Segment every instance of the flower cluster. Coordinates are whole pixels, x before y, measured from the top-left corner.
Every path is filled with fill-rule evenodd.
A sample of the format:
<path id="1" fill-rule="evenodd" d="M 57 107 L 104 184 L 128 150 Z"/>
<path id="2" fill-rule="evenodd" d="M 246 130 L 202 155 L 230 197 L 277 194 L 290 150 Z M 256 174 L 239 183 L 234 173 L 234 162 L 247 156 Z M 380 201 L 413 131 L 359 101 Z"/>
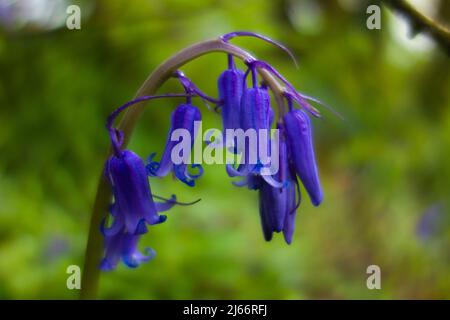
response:
<path id="1" fill-rule="evenodd" d="M 283 232 L 286 243 L 291 243 L 294 230 L 296 212 L 300 204 L 300 189 L 297 177 L 301 181 L 309 196 L 313 205 L 318 206 L 322 201 L 323 196 L 314 152 L 311 120 L 307 113 L 317 117 L 321 115 L 307 100 L 318 101 L 300 93 L 274 68 L 266 62 L 255 60 L 246 61 L 247 69 L 246 73 L 237 69 L 230 55 L 228 68 L 220 76 L 218 82 L 219 94 L 222 100 L 221 111 L 224 129 L 268 129 L 274 126 L 278 129 L 278 154 L 273 156 L 279 156 L 279 170 L 273 174 L 263 172 L 264 166 L 259 160 L 253 165 L 249 164 L 247 157 L 249 150 L 232 149 L 235 153 L 243 153 L 244 161 L 236 168 L 228 164 L 227 171 L 230 177 L 242 176 L 242 180 L 233 184 L 239 187 L 246 186 L 250 189 L 259 191 L 259 209 L 264 238 L 269 242 L 272 238 L 273 232 Z M 264 69 L 284 83 L 286 88 L 283 94 L 283 104 L 278 113 L 278 117 L 275 121 L 269 93 L 265 83 L 258 84 L 257 77 L 257 69 Z M 266 136 L 267 141 L 258 141 L 258 146 L 267 146 L 277 142 Z M 247 77 L 250 73 L 252 77 L 251 87 L 247 87 Z M 226 141 L 226 146 L 235 145 L 235 141 Z M 295 101 L 300 108 L 294 108 Z"/>
<path id="2" fill-rule="evenodd" d="M 139 238 L 148 231 L 149 226 L 160 224 L 166 220 L 166 216 L 161 214 L 176 205 L 189 205 L 194 203 L 179 203 L 174 194 L 169 200 L 153 194 L 149 182 L 149 178 L 167 176 L 170 172 L 180 181 L 191 187 L 195 186 L 195 181 L 204 174 L 201 164 L 191 164 L 190 157 L 196 136 L 195 123 L 202 118 L 200 109 L 193 104 L 192 97 L 200 97 L 203 101 L 217 105 L 215 111 L 221 113 L 223 130 L 260 131 L 275 129 L 275 135 L 257 135 L 256 146 L 239 144 L 236 137 L 226 140 L 220 146 L 240 158 L 239 163 L 225 165 L 229 177 L 239 177 L 240 181 L 232 181 L 237 186 L 257 190 L 259 194 L 259 211 L 264 238 L 269 242 L 274 232 L 283 232 L 286 243 L 291 243 L 294 230 L 296 212 L 300 204 L 300 181 L 308 194 L 313 205 L 318 206 L 323 198 L 314 151 L 310 115 L 317 117 L 321 115 L 309 102 L 320 102 L 299 92 L 274 68 L 266 62 L 252 58 L 245 61 L 246 71 L 241 70 L 236 66 L 233 55 L 228 55 L 228 67 L 218 78 L 218 99 L 207 96 L 188 78 L 180 71 L 176 71 L 173 75 L 183 87 L 184 93 L 140 97 L 121 106 L 108 117 L 107 125 L 112 145 L 112 154 L 105 164 L 104 174 L 112 189 L 113 197 L 110 214 L 101 227 L 105 240 L 105 251 L 101 266 L 104 271 L 114 269 L 120 260 L 131 268 L 154 257 L 153 249 L 147 249 L 145 255 L 139 252 L 137 246 Z M 146 164 L 136 153 L 123 148 L 124 134 L 113 126 L 115 118 L 126 108 L 144 100 L 184 97 L 185 101 L 176 107 L 171 116 L 171 123 L 165 147 L 158 162 L 156 153 L 151 153 Z M 179 129 L 189 133 L 188 150 L 184 150 L 181 163 L 173 160 L 173 153 L 177 151 L 177 143 L 172 137 Z M 284 84 L 283 91 L 273 93 L 278 95 L 275 113 L 270 93 L 272 85 L 259 79 L 262 71 Z M 270 39 L 250 32 L 236 32 L 225 35 L 220 38 L 225 43 L 237 36 L 253 36 L 278 46 L 292 56 L 288 49 Z M 276 158 L 278 166 L 275 171 L 269 169 L 271 161 Z M 257 157 L 252 161 L 252 148 L 256 148 Z M 271 160 L 263 159 L 262 154 L 266 154 Z"/>

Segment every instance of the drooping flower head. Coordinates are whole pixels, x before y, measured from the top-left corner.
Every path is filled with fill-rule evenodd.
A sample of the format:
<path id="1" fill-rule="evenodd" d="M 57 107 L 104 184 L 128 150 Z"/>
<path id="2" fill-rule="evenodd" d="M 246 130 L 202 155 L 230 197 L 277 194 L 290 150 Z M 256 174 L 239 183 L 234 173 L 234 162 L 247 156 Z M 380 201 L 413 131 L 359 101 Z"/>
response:
<path id="1" fill-rule="evenodd" d="M 125 228 L 125 231 L 134 235 L 141 234 L 146 232 L 146 224 L 152 225 L 165 221 L 166 217 L 158 214 L 152 195 L 144 163 L 140 157 L 130 150 L 124 150 L 118 155 L 113 155 L 107 162 L 105 168 L 105 173 L 112 188 L 114 200 L 111 210 L 114 221 L 109 231 L 114 234 Z"/>
<path id="2" fill-rule="evenodd" d="M 200 164 L 192 164 L 191 168 L 197 168 L 199 172 L 195 174 L 189 172 L 190 155 L 196 135 L 195 128 L 195 122 L 201 120 L 201 114 L 198 108 L 189 103 L 179 105 L 172 113 L 171 118 L 171 126 L 169 131 L 165 148 L 160 162 L 153 161 L 153 157 L 157 154 L 153 153 L 149 156 L 147 167 L 148 174 L 151 176 L 165 177 L 169 172 L 173 172 L 178 179 L 190 186 L 194 186 L 195 180 L 202 175 L 203 170 Z M 172 139 L 175 137 L 187 140 L 186 144 Z M 179 163 L 173 161 L 173 155 L 176 151 Z M 177 130 L 182 135 L 173 135 Z M 181 130 L 184 130 L 185 134 Z"/>
<path id="3" fill-rule="evenodd" d="M 191 96 L 196 95 L 204 100 L 218 104 L 219 100 L 209 97 L 194 85 L 192 81 L 185 76 L 181 71 L 176 71 L 173 76 L 179 80 L 188 96 L 185 103 L 178 106 L 171 114 L 171 125 L 168 134 L 165 147 L 160 162 L 154 161 L 155 153 L 150 154 L 148 160 L 147 169 L 149 176 L 165 177 L 169 172 L 173 172 L 178 179 L 191 187 L 195 185 L 195 180 L 199 178 L 203 173 L 203 167 L 199 164 L 191 164 L 191 153 L 197 133 L 195 124 L 201 120 L 201 113 L 199 109 L 192 104 Z M 197 170 L 197 173 L 191 173 L 189 169 Z"/>
<path id="4" fill-rule="evenodd" d="M 179 203 L 173 195 L 169 200 L 153 195 L 148 179 L 152 177 L 164 177 L 170 173 L 189 186 L 194 186 L 196 179 L 202 175 L 203 169 L 199 163 L 191 164 L 191 156 L 197 133 L 196 123 L 202 119 L 200 109 L 193 105 L 192 97 L 199 97 L 206 103 L 211 102 L 221 109 L 222 122 L 224 131 L 231 129 L 255 136 L 254 144 L 239 144 L 237 136 L 225 142 L 226 147 L 241 161 L 237 166 L 227 163 L 226 167 L 229 177 L 240 177 L 242 181 L 232 182 L 238 186 L 245 186 L 259 192 L 259 211 L 264 237 L 268 242 L 275 233 L 283 232 L 285 240 L 290 245 L 294 233 L 296 213 L 300 203 L 300 189 L 297 176 L 301 181 L 314 205 L 319 205 L 323 198 L 314 151 L 311 121 L 307 113 L 320 118 L 320 113 L 309 102 L 321 102 L 299 92 L 274 68 L 266 62 L 258 60 L 249 55 L 244 62 L 248 69 L 245 73 L 237 68 L 233 56 L 228 53 L 228 67 L 217 79 L 219 99 L 206 95 L 181 71 L 175 71 L 173 75 L 181 84 L 185 93 L 140 97 L 121 106 L 108 117 L 107 125 L 112 145 L 112 154 L 106 162 L 104 172 L 114 194 L 109 217 L 102 222 L 101 230 L 105 238 L 105 254 L 100 267 L 104 270 L 113 270 L 121 260 L 130 267 L 137 267 L 140 263 L 150 260 L 156 253 L 148 248 L 145 255 L 140 253 L 137 247 L 140 236 L 148 231 L 148 227 L 165 221 L 166 216 L 159 214 Z M 186 97 L 185 102 L 178 105 L 171 114 L 171 122 L 166 143 L 159 162 L 155 161 L 155 153 L 150 154 L 147 166 L 135 152 L 124 149 L 124 134 L 113 126 L 114 119 L 129 106 L 147 100 L 168 97 Z M 295 60 L 290 51 L 276 41 L 251 32 L 233 32 L 220 37 L 223 46 L 232 47 L 225 43 L 238 36 L 249 36 L 259 38 L 284 50 Z M 273 90 L 278 109 L 277 120 L 272 108 L 269 88 Z M 274 171 L 269 170 L 274 159 L 278 165 Z M 276 123 L 276 134 L 271 137 L 271 128 Z M 284 89 L 277 83 L 279 79 L 285 85 Z M 293 101 L 301 108 L 294 110 Z M 247 86 L 247 79 L 251 75 L 251 84 Z M 214 144 L 220 147 L 223 139 Z M 258 82 L 259 73 L 264 81 Z M 240 56 L 238 49 L 233 54 Z M 289 108 L 285 109 L 285 102 Z"/>

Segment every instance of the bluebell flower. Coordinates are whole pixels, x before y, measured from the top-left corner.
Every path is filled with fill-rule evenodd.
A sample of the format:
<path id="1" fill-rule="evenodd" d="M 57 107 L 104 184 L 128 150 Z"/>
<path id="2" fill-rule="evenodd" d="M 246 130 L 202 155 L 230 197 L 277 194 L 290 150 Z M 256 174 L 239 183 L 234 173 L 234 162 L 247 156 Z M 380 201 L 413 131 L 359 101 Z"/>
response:
<path id="1" fill-rule="evenodd" d="M 236 68 L 232 55 L 228 55 L 228 69 L 221 73 L 218 79 L 218 91 L 221 105 L 221 113 L 223 125 L 223 133 L 228 129 L 238 129 L 240 126 L 240 110 L 241 102 L 244 86 L 244 72 Z"/>
<path id="2" fill-rule="evenodd" d="M 120 260 L 129 267 L 134 268 L 144 262 L 151 260 L 155 255 L 155 251 L 148 247 L 144 256 L 137 248 L 137 246 L 140 236 L 131 234 L 123 230 L 113 235 L 105 236 L 105 254 L 100 264 L 100 269 L 104 271 L 110 271 L 115 269 Z"/>
<path id="3" fill-rule="evenodd" d="M 270 97 L 266 87 L 254 87 L 245 89 L 241 100 L 240 127 L 244 130 L 252 129 L 258 132 L 261 130 L 265 130 L 269 131 L 273 120 L 274 112 L 270 105 Z M 268 134 L 266 138 L 268 142 L 270 138 Z M 269 143 L 265 143 L 265 147 L 269 147 Z"/>
<path id="4" fill-rule="evenodd" d="M 289 245 L 291 242 L 295 227 L 295 221 L 297 208 L 296 195 L 296 188 L 293 180 L 288 183 L 286 187 L 276 188 L 263 181 L 259 191 L 259 210 L 264 237 L 266 241 L 271 241 L 273 232 L 283 232 L 285 240 Z"/>
<path id="5" fill-rule="evenodd" d="M 239 150 L 242 146 L 238 146 L 238 150 L 242 152 L 244 153 L 244 163 L 250 172 L 254 171 L 255 173 L 259 169 L 260 161 L 259 157 L 260 153 L 260 147 L 267 149 L 264 151 L 267 156 L 268 152 L 270 137 L 268 133 L 265 137 L 259 137 L 259 130 L 270 130 L 271 119 L 273 119 L 273 112 L 270 106 L 270 97 L 266 88 L 253 87 L 255 88 L 245 88 L 241 101 L 240 124 L 240 128 L 245 131 L 252 128 L 256 134 L 256 146 L 251 146 L 246 142 L 244 150 Z M 266 140 L 260 142 L 260 138 Z M 252 149 L 249 147 L 256 147 L 257 147 Z"/>
<path id="6" fill-rule="evenodd" d="M 275 187 L 281 187 L 284 182 L 278 181 L 271 175 L 261 175 L 262 170 L 270 165 L 270 151 L 271 147 L 270 136 L 270 131 L 274 118 L 274 113 L 270 103 L 270 97 L 266 86 L 262 85 L 258 86 L 257 81 L 256 70 L 250 65 L 248 70 L 244 77 L 244 88 L 241 100 L 241 105 L 239 111 L 239 128 L 244 132 L 250 129 L 255 133 L 255 145 L 251 145 L 242 140 L 244 147 L 237 145 L 237 153 L 243 154 L 241 162 L 236 169 L 230 164 L 225 165 L 229 177 L 242 176 L 247 183 L 238 183 L 241 185 L 246 184 L 250 189 L 254 189 L 254 182 L 253 175 L 260 175 L 266 182 Z M 252 87 L 247 88 L 245 84 L 246 76 L 251 73 L 252 77 Z"/>
<path id="7" fill-rule="evenodd" d="M 289 245 L 291 243 L 295 225 L 296 211 L 300 204 L 300 190 L 292 167 L 288 157 L 288 150 L 283 130 L 282 132 L 279 145 L 279 161 L 280 165 L 277 175 L 277 179 L 284 182 L 283 187 L 275 187 L 262 179 L 259 186 L 259 210 L 264 237 L 266 241 L 271 241 L 273 232 L 283 232 L 285 240 Z"/>
<path id="8" fill-rule="evenodd" d="M 311 121 L 306 113 L 299 109 L 292 109 L 283 117 L 285 126 L 290 156 L 296 172 L 309 195 L 310 198 L 313 205 L 317 206 L 322 202 L 323 196 L 322 190 L 320 182 L 313 144 L 312 127 Z"/>
<path id="9" fill-rule="evenodd" d="M 141 158 L 133 152 L 129 150 L 122 150 L 119 155 L 115 154 L 110 157 L 106 163 L 105 168 L 105 174 L 112 188 L 114 199 L 110 212 L 114 220 L 110 228 L 105 228 L 105 232 L 109 235 L 114 235 L 124 229 L 127 233 L 135 235 L 147 232 L 146 224 L 154 225 L 165 221 L 166 216 L 158 214 L 158 210 L 163 211 L 167 210 L 176 203 L 175 199 L 170 200 L 157 206 L 153 200 L 145 166 Z"/>
<path id="10" fill-rule="evenodd" d="M 147 171 L 150 176 L 165 177 L 169 172 L 173 172 L 178 179 L 190 186 L 194 186 L 195 180 L 201 176 L 203 172 L 203 170 L 200 164 L 192 164 L 191 167 L 198 170 L 198 173 L 194 174 L 189 172 L 190 152 L 193 147 L 196 133 L 195 130 L 195 122 L 201 120 L 201 114 L 198 108 L 194 106 L 188 100 L 187 103 L 179 105 L 172 113 L 171 118 L 171 125 L 162 157 L 160 162 L 152 161 L 156 154 L 157 153 L 152 153 L 149 157 L 147 166 Z M 180 163 L 174 163 L 172 160 L 172 152 L 175 146 L 182 143 L 178 141 L 172 141 L 172 135 L 174 131 L 181 129 L 186 130 L 189 138 L 189 150 L 181 148 Z"/>

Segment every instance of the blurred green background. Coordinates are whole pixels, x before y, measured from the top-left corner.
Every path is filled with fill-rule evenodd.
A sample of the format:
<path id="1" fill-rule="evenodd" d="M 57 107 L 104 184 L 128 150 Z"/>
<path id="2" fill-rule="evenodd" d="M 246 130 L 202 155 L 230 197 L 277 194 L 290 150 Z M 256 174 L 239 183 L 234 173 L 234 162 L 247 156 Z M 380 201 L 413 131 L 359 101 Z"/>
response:
<path id="1" fill-rule="evenodd" d="M 131 98 L 148 75 L 158 64 L 185 46 L 235 30 L 247 30 L 267 35 L 287 45 L 299 59 L 300 68 L 296 69 L 285 53 L 256 39 L 244 38 L 232 40 L 279 69 L 297 88 L 326 102 L 345 117 L 344 122 L 323 108 L 323 120 L 314 120 L 317 154 L 325 196 L 323 204 L 315 209 L 305 197 L 299 212 L 293 244 L 288 247 L 279 234 L 268 244 L 263 239 L 260 228 L 256 192 L 233 187 L 222 166 L 207 166 L 195 189 L 168 178 L 151 180 L 153 192 L 163 196 L 176 193 L 181 201 L 203 200 L 194 206 L 174 208 L 163 225 L 151 228 L 139 247 L 152 246 L 158 257 L 134 270 L 120 265 L 116 271 L 102 274 L 99 297 L 106 299 L 184 299 L 211 298 L 274 299 L 347 298 L 351 299 L 450 298 L 450 98 L 449 57 L 424 35 L 408 39 L 408 25 L 398 16 L 383 7 L 381 30 L 367 30 L 367 1 L 255 0 L 223 1 L 215 0 L 62 1 L 0 0 L 0 298 L 67 299 L 77 298 L 79 291 L 66 289 L 66 267 L 73 264 L 82 266 L 91 209 L 109 140 L 104 125 L 107 114 Z M 150 103 L 134 134 L 130 147 L 143 157 L 154 151 L 162 152 L 171 113 L 177 100 Z M 190 63 L 182 69 L 202 89 L 210 95 L 217 95 L 216 79 L 226 66 L 226 57 L 216 52 Z M 413 1 L 422 12 L 444 21 L 450 21 L 450 1 Z M 75 3 L 81 7 L 81 30 L 68 30 L 65 25 L 66 7 Z M 373 263 L 381 268 L 382 290 L 368 290 L 366 268 Z M 204 127 L 221 127 L 220 118 L 196 101 L 203 111 Z M 169 81 L 160 92 L 181 91 L 176 81 Z"/>

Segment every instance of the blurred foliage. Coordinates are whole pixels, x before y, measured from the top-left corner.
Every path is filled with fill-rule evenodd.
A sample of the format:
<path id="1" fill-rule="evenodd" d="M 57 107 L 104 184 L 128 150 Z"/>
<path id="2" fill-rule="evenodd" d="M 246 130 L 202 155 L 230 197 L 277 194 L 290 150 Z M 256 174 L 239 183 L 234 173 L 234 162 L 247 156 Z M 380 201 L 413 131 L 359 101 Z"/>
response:
<path id="1" fill-rule="evenodd" d="M 14 27 L 3 25 L 0 36 L 0 299 L 25 298 L 77 298 L 78 292 L 66 289 L 67 265 L 82 265 L 91 207 L 108 145 L 104 122 L 109 112 L 131 98 L 150 72 L 165 59 L 185 46 L 235 30 L 255 31 L 279 40 L 293 50 L 301 64 L 297 70 L 285 54 L 272 46 L 247 38 L 232 40 L 275 66 L 302 91 L 322 99 L 345 117 L 344 122 L 323 108 L 324 119 L 314 121 L 317 152 L 326 199 L 320 207 L 313 208 L 306 197 L 301 207 L 293 244 L 288 247 L 278 235 L 269 243 L 264 242 L 260 229 L 256 193 L 233 187 L 222 166 L 207 166 L 203 177 L 193 189 L 167 178 L 151 181 L 154 193 L 167 196 L 175 192 L 181 201 L 203 198 L 196 206 L 173 208 L 166 223 L 151 229 L 140 245 L 153 247 L 157 252 L 156 259 L 133 270 L 120 266 L 116 272 L 102 274 L 100 297 L 149 299 L 232 298 L 257 299 L 352 298 L 384 299 L 413 298 L 450 298 L 450 89 L 449 59 L 438 47 L 410 48 L 394 36 L 399 18 L 382 9 L 382 30 L 366 29 L 366 1 L 165 0 L 101 1 L 74 1 L 82 10 L 82 30 L 67 30 L 64 24 L 52 30 L 31 26 Z M 129 146 L 143 157 L 154 151 L 160 152 L 165 142 L 170 113 L 177 101 L 150 103 Z M 211 54 L 189 64 L 183 69 L 207 94 L 216 95 L 215 79 L 226 66 L 224 54 Z M 372 264 L 380 265 L 382 273 L 382 290 L 366 289 L 366 267 Z M 206 127 L 220 127 L 220 118 L 202 107 Z M 436 2 L 442 19 L 449 19 L 449 1 Z M 169 81 L 160 92 L 180 91 L 177 82 Z"/>

